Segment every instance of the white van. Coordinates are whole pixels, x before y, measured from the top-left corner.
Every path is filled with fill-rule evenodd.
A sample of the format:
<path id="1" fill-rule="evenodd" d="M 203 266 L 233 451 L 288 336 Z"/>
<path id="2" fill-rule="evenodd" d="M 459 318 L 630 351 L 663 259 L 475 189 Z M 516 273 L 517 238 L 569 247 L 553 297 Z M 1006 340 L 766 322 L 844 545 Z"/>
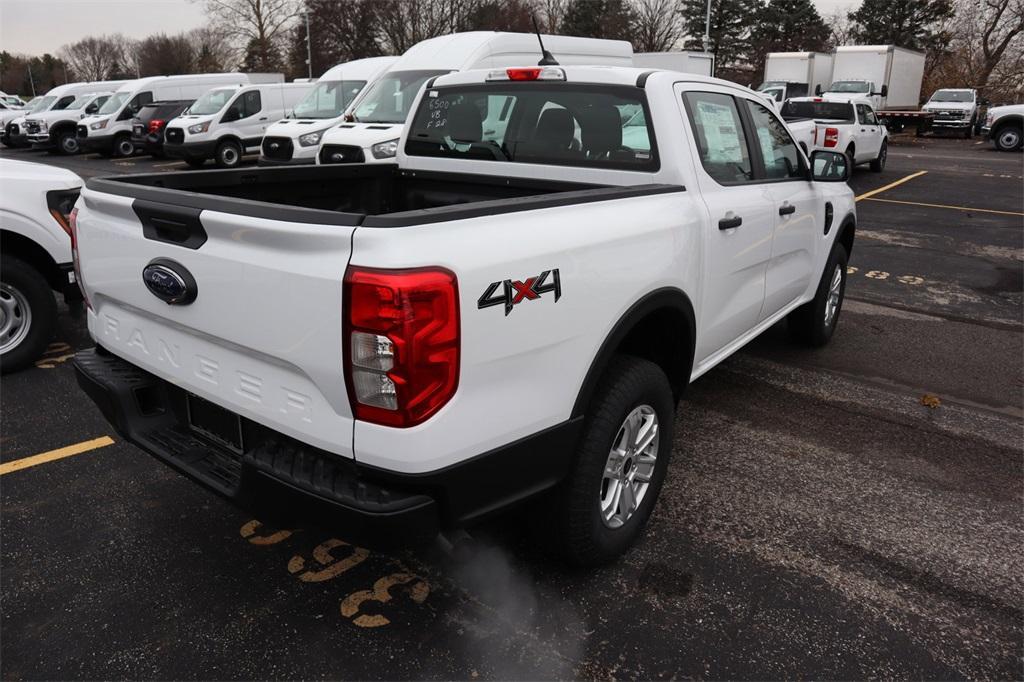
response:
<path id="1" fill-rule="evenodd" d="M 94 83 L 96 91 L 76 95 L 74 100 L 63 109 L 52 109 L 27 115 L 24 124 L 24 128 L 29 142 L 35 149 L 45 149 L 51 152 L 68 155 L 76 154 L 79 150 L 76 127 L 80 119 L 98 112 L 114 92 L 124 81 L 106 83 L 100 82 Z"/>
<path id="2" fill-rule="evenodd" d="M 295 107 L 294 117 L 278 121 L 269 127 L 263 140 L 259 164 L 264 165 L 313 164 L 321 138 L 325 132 L 342 121 L 346 111 L 365 87 L 372 84 L 397 61 L 399 57 L 377 57 L 357 60 L 335 66 L 324 73 L 305 99 Z"/>
<path id="3" fill-rule="evenodd" d="M 179 116 L 169 121 L 165 129 L 164 152 L 168 157 L 184 159 L 191 167 L 199 167 L 212 157 L 217 166 L 224 168 L 236 167 L 244 154 L 257 152 L 269 125 L 286 115 L 308 95 L 314 84 L 306 82 L 257 85 L 238 85 L 214 88 L 203 95 Z"/>
<path id="4" fill-rule="evenodd" d="M 536 65 L 542 57 L 537 34 L 479 31 L 459 33 L 428 39 L 413 46 L 372 86 L 365 89 L 351 109 L 352 121 L 341 124 L 324 133 L 317 156 L 317 164 L 338 163 L 387 162 L 394 159 L 407 114 L 421 87 L 436 76 L 462 70 Z M 630 42 L 588 38 L 542 35 L 544 46 L 561 65 L 609 65 L 629 67 L 633 65 L 633 52 Z M 485 133 L 491 127 L 488 122 L 501 126 L 501 109 L 480 114 L 485 118 Z"/>
<path id="5" fill-rule="evenodd" d="M 24 147 L 29 145 L 28 134 L 25 128 L 25 120 L 28 116 L 45 112 L 63 110 L 75 101 L 78 95 L 101 89 L 108 89 L 115 90 L 126 81 L 114 81 L 105 83 L 89 82 L 79 82 L 64 84 L 53 88 L 40 98 L 30 107 L 25 109 L 21 115 L 7 122 L 4 132 L 3 143 L 9 147 Z"/>
<path id="6" fill-rule="evenodd" d="M 86 152 L 97 152 L 103 155 L 131 156 L 136 151 L 131 136 L 131 120 L 143 105 L 154 101 L 196 99 L 210 89 L 219 86 L 258 83 L 280 83 L 284 80 L 282 74 L 261 74 L 221 73 L 217 74 L 206 74 L 148 77 L 130 81 L 119 87 L 96 114 L 82 119 L 77 128 L 80 147 Z"/>

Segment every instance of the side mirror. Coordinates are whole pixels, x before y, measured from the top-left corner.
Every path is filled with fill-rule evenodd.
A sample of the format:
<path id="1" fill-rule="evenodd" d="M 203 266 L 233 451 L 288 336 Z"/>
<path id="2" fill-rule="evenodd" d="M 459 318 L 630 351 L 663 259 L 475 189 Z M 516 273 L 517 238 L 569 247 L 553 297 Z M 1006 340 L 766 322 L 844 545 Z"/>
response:
<path id="1" fill-rule="evenodd" d="M 888 86 L 883 84 L 879 93 L 882 97 L 887 97 L 888 91 Z"/>
<path id="2" fill-rule="evenodd" d="M 222 123 L 231 122 L 238 120 L 241 118 L 240 110 L 235 106 L 231 106 L 225 113 L 221 120 Z"/>
<path id="3" fill-rule="evenodd" d="M 94 104 L 87 106 L 84 113 L 87 115 L 90 115 L 95 113 L 98 111 L 98 107 Z"/>
<path id="4" fill-rule="evenodd" d="M 814 92 L 816 96 L 820 96 L 823 94 L 823 90 L 821 84 L 816 84 Z"/>
<path id="5" fill-rule="evenodd" d="M 846 182 L 850 176 L 850 170 L 847 156 L 843 153 L 821 150 L 817 150 L 811 153 L 810 162 L 813 180 L 819 182 Z"/>

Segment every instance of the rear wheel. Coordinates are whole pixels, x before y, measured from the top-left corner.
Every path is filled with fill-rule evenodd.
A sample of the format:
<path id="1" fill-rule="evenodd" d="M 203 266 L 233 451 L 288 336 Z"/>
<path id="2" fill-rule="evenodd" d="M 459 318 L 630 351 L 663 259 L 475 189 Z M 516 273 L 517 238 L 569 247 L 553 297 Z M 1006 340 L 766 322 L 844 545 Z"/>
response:
<path id="1" fill-rule="evenodd" d="M 848 256 L 843 245 L 835 244 L 823 273 L 814 298 L 790 313 L 786 319 L 790 333 L 794 340 L 804 344 L 817 347 L 827 344 L 831 338 L 837 326 L 844 298 L 847 275 Z"/>
<path id="2" fill-rule="evenodd" d="M 215 158 L 215 162 L 218 167 L 225 168 L 232 168 L 236 167 L 240 164 L 242 156 L 242 151 L 238 143 L 229 140 L 220 143 L 216 149 Z"/>
<path id="3" fill-rule="evenodd" d="M 135 152 L 135 145 L 128 133 L 121 133 L 114 139 L 114 152 L 116 156 L 124 158 L 133 156 Z"/>
<path id="4" fill-rule="evenodd" d="M 1022 128 L 1018 126 L 1007 125 L 998 129 L 993 137 L 993 143 L 996 149 L 1003 151 L 1014 151 L 1021 148 L 1022 140 Z"/>
<path id="5" fill-rule="evenodd" d="M 34 268 L 19 259 L 9 256 L 2 256 L 0 278 L 0 371 L 7 373 L 18 370 L 28 365 L 42 354 L 53 334 L 56 324 L 57 308 L 54 296 L 45 278 Z"/>
<path id="6" fill-rule="evenodd" d="M 845 154 L 847 157 L 848 165 L 850 169 L 851 175 L 855 167 L 855 148 L 852 144 L 846 149 Z"/>
<path id="7" fill-rule="evenodd" d="M 887 158 L 887 141 L 883 139 L 877 158 L 871 162 L 870 167 L 873 172 L 883 172 Z"/>
<path id="8" fill-rule="evenodd" d="M 653 509 L 666 474 L 672 447 L 674 404 L 671 388 L 664 372 L 652 362 L 631 356 L 617 356 L 612 360 L 590 405 L 574 468 L 556 492 L 554 524 L 556 546 L 568 561 L 578 566 L 593 566 L 611 561 L 626 551 L 640 535 Z"/>

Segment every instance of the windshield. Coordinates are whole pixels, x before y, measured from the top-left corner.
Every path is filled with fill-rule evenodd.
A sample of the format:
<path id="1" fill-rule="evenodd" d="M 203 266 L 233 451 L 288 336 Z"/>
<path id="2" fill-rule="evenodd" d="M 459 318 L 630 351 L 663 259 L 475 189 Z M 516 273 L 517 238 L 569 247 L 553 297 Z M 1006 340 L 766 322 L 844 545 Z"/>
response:
<path id="1" fill-rule="evenodd" d="M 869 93 L 869 87 L 868 83 L 861 81 L 838 81 L 833 83 L 832 83 L 828 90 L 829 92 L 842 93 Z"/>
<path id="2" fill-rule="evenodd" d="M 852 104 L 843 102 L 811 101 L 797 101 L 789 100 L 782 106 L 781 115 L 786 119 L 803 118 L 836 120 L 840 121 L 853 122 L 854 109 Z"/>
<path id="3" fill-rule="evenodd" d="M 57 98 L 56 96 L 44 96 L 39 99 L 33 104 L 28 107 L 28 113 L 33 113 L 46 110 Z"/>
<path id="4" fill-rule="evenodd" d="M 188 113 L 195 115 L 205 115 L 214 114 L 220 111 L 230 100 L 237 91 L 237 88 L 228 88 L 211 90 L 197 99 L 193 105 L 189 108 Z"/>
<path id="5" fill-rule="evenodd" d="M 933 94 L 930 101 L 935 102 L 973 102 L 974 98 L 973 93 L 968 91 L 940 90 Z"/>
<path id="6" fill-rule="evenodd" d="M 644 171 L 658 170 L 659 165 L 643 90 L 631 87 L 571 85 L 560 83 L 556 89 L 545 83 L 524 84 L 496 84 L 432 88 L 413 118 L 405 149 L 408 155 L 553 165 L 578 166 Z"/>
<path id="7" fill-rule="evenodd" d="M 114 93 L 100 109 L 98 114 L 111 114 L 117 112 L 129 97 L 131 93 L 126 91 Z"/>
<path id="8" fill-rule="evenodd" d="M 357 95 L 366 84 L 366 81 L 327 81 L 318 83 L 294 109 L 294 118 L 321 119 L 338 118 L 351 104 Z"/>
<path id="9" fill-rule="evenodd" d="M 450 71 L 405 71 L 388 73 L 373 85 L 359 104 L 354 113 L 356 121 L 374 123 L 404 123 L 412 103 L 422 85 L 431 77 L 448 73 Z"/>

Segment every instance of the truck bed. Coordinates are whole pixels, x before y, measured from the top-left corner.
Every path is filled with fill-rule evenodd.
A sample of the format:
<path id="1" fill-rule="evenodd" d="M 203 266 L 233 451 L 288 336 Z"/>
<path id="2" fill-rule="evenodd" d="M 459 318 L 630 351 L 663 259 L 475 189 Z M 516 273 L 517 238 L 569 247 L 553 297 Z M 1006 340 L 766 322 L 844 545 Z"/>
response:
<path id="1" fill-rule="evenodd" d="M 619 199 L 684 190 L 683 186 L 656 184 L 617 186 L 454 173 L 403 171 L 391 164 L 340 165 L 201 171 L 119 176 L 89 179 L 87 186 L 90 190 L 180 207 L 302 223 L 376 227 L 401 227 L 566 205 Z"/>

